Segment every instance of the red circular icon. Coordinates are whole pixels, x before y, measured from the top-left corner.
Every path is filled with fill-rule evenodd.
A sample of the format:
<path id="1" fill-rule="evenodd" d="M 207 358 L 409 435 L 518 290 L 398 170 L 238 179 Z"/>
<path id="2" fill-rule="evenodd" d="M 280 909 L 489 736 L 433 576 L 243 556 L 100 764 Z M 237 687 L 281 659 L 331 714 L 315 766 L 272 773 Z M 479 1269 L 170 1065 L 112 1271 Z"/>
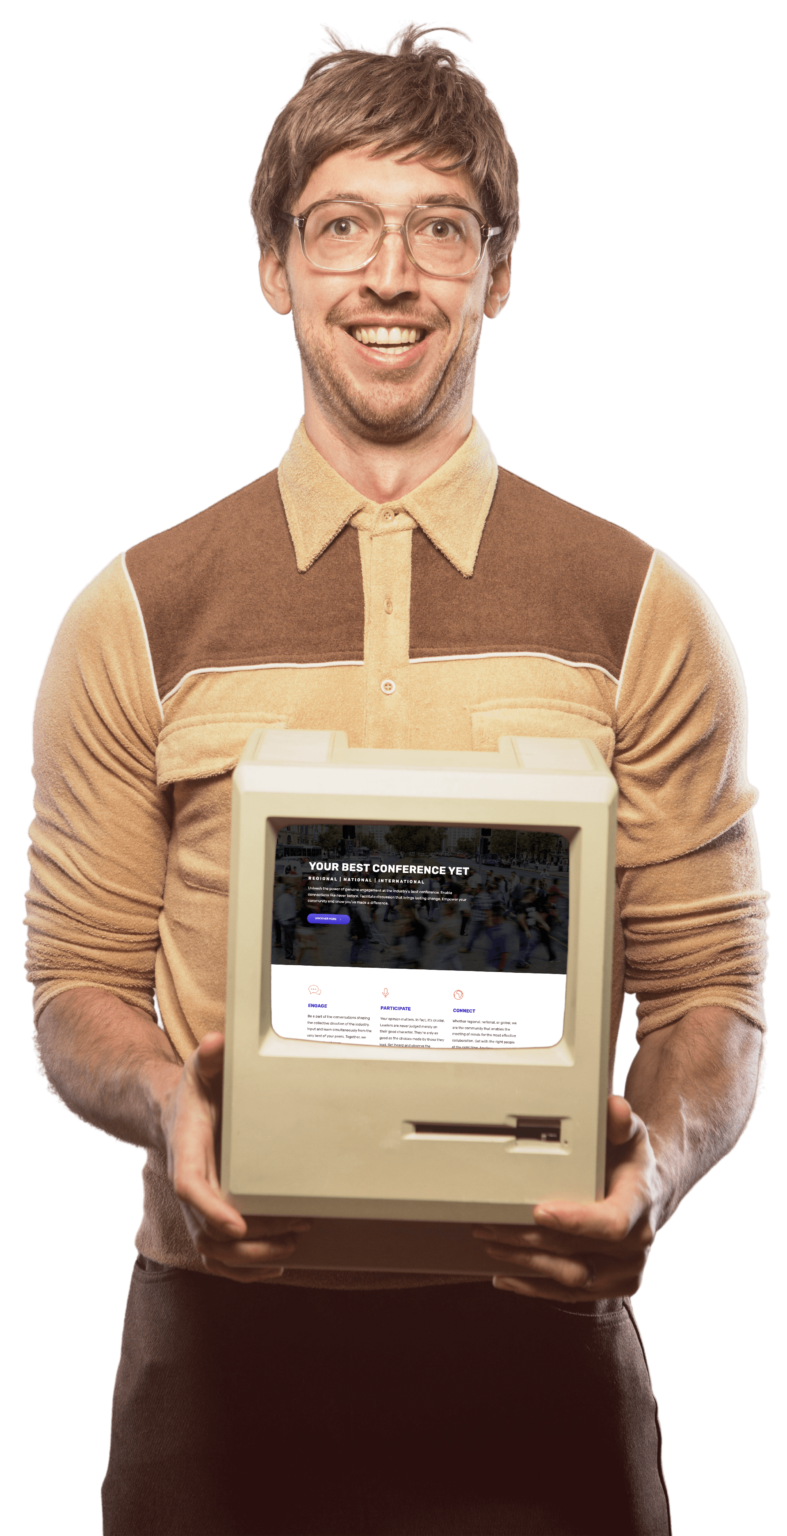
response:
<path id="1" fill-rule="evenodd" d="M 453 994 L 454 998 L 458 1000 L 463 998 L 464 994 L 462 990 L 456 989 Z"/>

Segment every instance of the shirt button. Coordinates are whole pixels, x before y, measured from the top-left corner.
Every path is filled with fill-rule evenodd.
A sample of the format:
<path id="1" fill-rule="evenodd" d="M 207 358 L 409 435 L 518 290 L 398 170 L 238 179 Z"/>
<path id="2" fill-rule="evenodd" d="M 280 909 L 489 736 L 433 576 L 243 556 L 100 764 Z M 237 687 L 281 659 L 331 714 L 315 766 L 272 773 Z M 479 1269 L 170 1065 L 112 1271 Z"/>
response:
<path id="1" fill-rule="evenodd" d="M 386 614 L 391 614 L 393 611 L 393 605 L 392 601 L 389 596 L 385 601 L 384 607 Z"/>
<path id="2" fill-rule="evenodd" d="M 396 685 L 394 681 L 390 679 L 385 679 L 381 682 L 380 687 L 384 694 L 392 694 L 396 689 Z"/>
<path id="3" fill-rule="evenodd" d="M 395 515 L 393 511 L 389 510 L 383 513 L 383 520 L 388 521 L 392 521 Z"/>

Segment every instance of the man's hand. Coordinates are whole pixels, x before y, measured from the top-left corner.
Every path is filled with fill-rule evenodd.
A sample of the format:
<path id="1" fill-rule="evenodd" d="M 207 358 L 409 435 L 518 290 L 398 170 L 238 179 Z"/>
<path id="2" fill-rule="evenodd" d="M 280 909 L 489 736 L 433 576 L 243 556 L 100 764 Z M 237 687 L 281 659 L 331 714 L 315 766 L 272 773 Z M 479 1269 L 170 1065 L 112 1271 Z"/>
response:
<path id="1" fill-rule="evenodd" d="M 496 1275 L 493 1282 L 497 1288 L 533 1297 L 573 1304 L 587 1300 L 628 1296 L 637 1291 L 659 1221 L 660 1177 L 645 1123 L 621 1096 L 608 1097 L 607 1194 L 603 1201 L 587 1204 L 552 1201 L 535 1207 L 535 1227 L 492 1226 L 476 1228 L 474 1234 L 491 1256 L 518 1270 L 518 1276 Z"/>
<path id="2" fill-rule="evenodd" d="M 283 1272 L 282 1263 L 294 1250 L 297 1233 L 308 1230 L 310 1222 L 288 1217 L 243 1217 L 221 1196 L 215 1149 L 223 1074 L 224 1036 L 213 1031 L 204 1037 L 196 1051 L 188 1058 L 163 1107 L 162 1118 L 170 1179 L 182 1208 L 191 1239 L 209 1273 L 245 1283 L 278 1278 Z"/>

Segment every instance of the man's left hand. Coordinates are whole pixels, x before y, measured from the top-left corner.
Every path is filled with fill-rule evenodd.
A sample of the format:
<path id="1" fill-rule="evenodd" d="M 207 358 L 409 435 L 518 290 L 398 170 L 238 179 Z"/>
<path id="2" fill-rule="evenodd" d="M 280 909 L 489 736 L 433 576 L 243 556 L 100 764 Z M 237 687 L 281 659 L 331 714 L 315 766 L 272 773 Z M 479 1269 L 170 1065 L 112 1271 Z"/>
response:
<path id="1" fill-rule="evenodd" d="M 507 1226 L 486 1226 L 473 1229 L 475 1238 L 483 1243 L 488 1253 L 518 1273 L 494 1276 L 495 1287 L 527 1296 L 573 1304 L 588 1300 L 629 1296 L 637 1292 L 657 1227 L 661 1185 L 658 1167 L 645 1123 L 621 1096 L 608 1097 L 607 1194 L 602 1201 L 586 1204 L 552 1201 L 535 1206 L 535 1225 L 522 1228 Z"/>

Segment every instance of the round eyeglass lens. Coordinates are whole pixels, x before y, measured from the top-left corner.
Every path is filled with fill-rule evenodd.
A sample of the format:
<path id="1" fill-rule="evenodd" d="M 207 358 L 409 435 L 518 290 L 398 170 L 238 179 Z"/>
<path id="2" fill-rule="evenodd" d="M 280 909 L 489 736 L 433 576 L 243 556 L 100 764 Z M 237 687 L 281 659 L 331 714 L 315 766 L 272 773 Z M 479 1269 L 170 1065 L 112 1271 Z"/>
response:
<path id="1" fill-rule="evenodd" d="M 336 201 L 319 206 L 310 212 L 304 230 L 304 251 L 309 260 L 323 269 L 348 272 L 359 269 L 372 255 L 383 228 L 383 217 L 375 206 Z M 461 276 L 473 271 L 477 265 L 482 251 L 481 229 L 478 220 L 465 209 L 438 205 L 431 207 L 414 209 L 406 220 L 407 233 L 412 255 L 419 266 L 435 275 Z"/>

